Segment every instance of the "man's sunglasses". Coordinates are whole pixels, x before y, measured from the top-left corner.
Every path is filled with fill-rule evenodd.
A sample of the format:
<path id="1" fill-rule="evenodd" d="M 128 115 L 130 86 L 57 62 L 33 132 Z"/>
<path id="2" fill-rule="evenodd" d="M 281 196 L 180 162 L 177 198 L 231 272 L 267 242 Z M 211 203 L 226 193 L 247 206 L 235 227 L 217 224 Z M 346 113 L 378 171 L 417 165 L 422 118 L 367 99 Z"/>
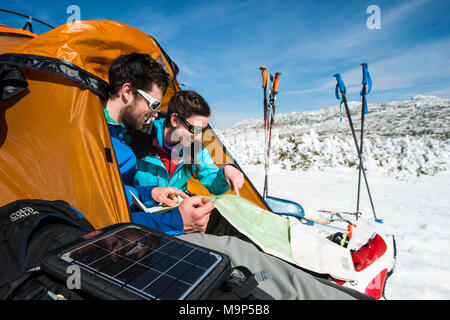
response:
<path id="1" fill-rule="evenodd" d="M 148 103 L 149 108 L 153 111 L 157 110 L 160 106 L 161 105 L 161 101 L 151 96 L 147 93 L 144 91 L 140 89 L 136 89 L 137 91 Z"/>
<path id="2" fill-rule="evenodd" d="M 177 117 L 180 119 L 181 119 L 188 129 L 189 132 L 195 135 L 205 132 L 207 130 L 208 126 L 204 128 L 196 126 L 193 126 L 187 122 L 187 120 L 179 116 Z"/>

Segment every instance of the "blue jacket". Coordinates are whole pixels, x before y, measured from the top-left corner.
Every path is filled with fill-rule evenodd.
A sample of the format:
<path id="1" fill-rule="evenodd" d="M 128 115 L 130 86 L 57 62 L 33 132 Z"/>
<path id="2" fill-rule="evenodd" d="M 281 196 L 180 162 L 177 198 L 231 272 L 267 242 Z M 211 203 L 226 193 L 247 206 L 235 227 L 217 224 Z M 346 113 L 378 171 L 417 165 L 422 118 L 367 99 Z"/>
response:
<path id="1" fill-rule="evenodd" d="M 187 192 L 187 182 L 192 176 L 189 170 L 185 170 L 183 158 L 182 157 L 171 177 L 168 171 L 160 159 L 159 154 L 155 150 L 151 149 L 147 155 L 141 159 L 137 159 L 137 171 L 134 176 L 133 183 L 134 187 L 149 186 L 171 186 Z M 215 165 L 210 153 L 203 145 L 202 150 L 196 156 L 196 161 L 199 168 L 197 175 L 198 180 L 207 188 L 209 192 L 216 195 L 225 193 L 229 190 L 229 186 L 226 181 L 222 170 L 223 166 L 219 168 Z M 153 126 L 159 146 L 163 148 L 163 135 L 165 118 L 160 118 L 153 121 Z"/>
<path id="2" fill-rule="evenodd" d="M 132 197 L 130 191 L 134 193 L 146 207 L 151 207 L 158 204 L 151 198 L 151 192 L 154 186 L 136 187 L 131 186 L 136 170 L 136 157 L 132 150 L 124 141 L 124 135 L 126 130 L 124 126 L 114 121 L 108 114 L 107 110 L 104 109 L 105 115 L 110 133 L 112 143 L 124 185 L 131 213 L 131 222 L 143 225 L 160 231 L 170 235 L 178 235 L 184 233 L 183 221 L 178 207 L 166 213 L 154 214 L 139 211 L 132 201 Z"/>

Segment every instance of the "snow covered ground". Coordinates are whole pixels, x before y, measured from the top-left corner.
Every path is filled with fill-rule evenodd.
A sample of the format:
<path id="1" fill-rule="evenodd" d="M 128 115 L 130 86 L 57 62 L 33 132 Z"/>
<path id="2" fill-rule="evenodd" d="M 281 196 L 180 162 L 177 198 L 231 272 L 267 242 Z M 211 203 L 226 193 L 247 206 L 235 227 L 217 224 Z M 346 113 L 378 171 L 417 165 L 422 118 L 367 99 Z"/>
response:
<path id="1" fill-rule="evenodd" d="M 450 243 L 450 100 L 431 96 L 418 96 L 406 101 L 369 104 L 369 113 L 365 120 L 364 163 L 377 217 L 383 219 L 383 224 L 375 222 L 365 186 L 362 179 L 360 210 L 364 215 L 358 221 L 350 247 L 357 248 L 374 232 L 393 234 L 396 238 L 398 259 L 395 271 L 388 281 L 386 291 L 386 299 L 450 299 L 450 253 L 447 249 Z M 312 112 L 298 112 L 276 115 L 273 137 L 269 179 L 269 195 L 295 201 L 302 205 L 306 211 L 306 215 L 320 217 L 316 210 L 356 211 L 358 160 L 354 143 L 344 110 L 343 121 L 339 123 L 339 108 L 332 107 Z M 219 136 L 258 190 L 262 193 L 264 177 L 264 133 L 261 119 L 250 119 L 220 133 Z M 360 102 L 350 102 L 349 106 L 359 141 L 360 113 Z"/>
<path id="2" fill-rule="evenodd" d="M 424 176 L 404 181 L 378 174 L 367 175 L 377 217 L 383 219 L 383 224 L 375 223 L 371 207 L 364 184 L 361 193 L 360 211 L 364 214 L 356 223 L 354 239 L 348 245 L 353 248 L 358 248 L 373 231 L 395 235 L 397 246 L 397 264 L 394 272 L 387 282 L 385 293 L 387 299 L 450 299 L 450 252 L 447 250 L 450 244 L 450 169 L 432 176 Z M 358 174 L 356 169 L 330 169 L 326 170 L 294 171 L 278 168 L 272 168 L 269 177 L 269 195 L 295 201 L 303 206 L 307 216 L 315 216 L 317 209 L 344 211 L 356 211 L 357 184 Z M 264 174 L 264 166 L 244 165 L 243 169 L 258 190 L 262 193 Z"/>

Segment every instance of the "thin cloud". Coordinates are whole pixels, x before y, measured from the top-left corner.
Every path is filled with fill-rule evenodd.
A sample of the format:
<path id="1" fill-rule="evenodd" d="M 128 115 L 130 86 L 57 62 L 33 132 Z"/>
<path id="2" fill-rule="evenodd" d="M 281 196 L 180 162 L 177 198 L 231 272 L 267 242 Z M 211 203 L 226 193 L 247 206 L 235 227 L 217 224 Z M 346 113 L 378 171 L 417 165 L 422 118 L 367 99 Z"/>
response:
<path id="1" fill-rule="evenodd" d="M 336 83 L 334 80 L 334 82 L 329 80 L 330 79 L 322 79 L 322 82 L 326 82 L 325 84 L 319 87 L 308 89 L 294 90 L 290 90 L 284 91 L 284 93 L 282 94 L 289 95 L 295 95 L 299 96 L 308 94 L 313 93 L 328 92 L 335 87 Z"/>
<path id="2" fill-rule="evenodd" d="M 378 90 L 391 90 L 397 88 L 411 87 L 427 83 L 436 83 L 444 80 L 448 81 L 450 78 L 450 66 L 448 63 L 448 58 L 450 55 L 450 38 L 444 38 L 433 42 L 424 44 L 420 44 L 401 54 L 391 58 L 376 62 L 373 65 L 374 75 L 380 78 L 379 83 Z"/>
<path id="3" fill-rule="evenodd" d="M 443 98 L 450 98 L 450 86 L 448 86 L 435 90 L 431 90 L 424 93 L 427 95 L 434 95 Z"/>
<path id="4" fill-rule="evenodd" d="M 380 7 L 382 15 L 382 25 L 386 25 L 390 26 L 406 19 L 410 19 L 410 15 L 413 10 L 423 5 L 430 0 L 416 0 L 414 1 L 408 1 L 402 2 L 394 7 L 386 10 L 382 6 Z"/>

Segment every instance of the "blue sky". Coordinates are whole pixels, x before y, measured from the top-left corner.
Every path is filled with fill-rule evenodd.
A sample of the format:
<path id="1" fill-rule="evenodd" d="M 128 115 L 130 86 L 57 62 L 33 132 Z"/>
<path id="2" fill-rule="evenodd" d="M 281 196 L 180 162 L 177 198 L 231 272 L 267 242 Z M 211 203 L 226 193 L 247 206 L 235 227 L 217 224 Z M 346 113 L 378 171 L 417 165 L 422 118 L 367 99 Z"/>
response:
<path id="1" fill-rule="evenodd" d="M 186 89 L 196 90 L 206 98 L 214 112 L 211 123 L 215 128 L 224 129 L 244 119 L 262 117 L 262 94 L 260 66 L 266 65 L 271 73 L 281 72 L 277 105 L 277 113 L 314 110 L 339 105 L 334 95 L 335 80 L 332 75 L 340 72 L 347 87 L 347 100 L 360 100 L 361 80 L 361 62 L 367 62 L 373 81 L 373 88 L 368 98 L 368 103 L 409 99 L 417 94 L 434 95 L 450 99 L 450 0 L 368 1 L 361 0 L 333 1 L 252 1 L 76 1 L 45 1 L 11 0 L 2 4 L 2 8 L 20 12 L 35 17 L 55 26 L 65 23 L 69 17 L 66 9 L 71 5 L 79 5 L 82 20 L 108 19 L 129 24 L 153 36 L 180 68 L 178 79 Z M 366 24 L 374 12 L 365 12 L 371 4 L 380 7 L 380 29 L 369 29 Z M 0 12 L 0 23 L 21 27 L 26 22 Z M 49 30 L 34 23 L 35 32 L 40 33 Z"/>

